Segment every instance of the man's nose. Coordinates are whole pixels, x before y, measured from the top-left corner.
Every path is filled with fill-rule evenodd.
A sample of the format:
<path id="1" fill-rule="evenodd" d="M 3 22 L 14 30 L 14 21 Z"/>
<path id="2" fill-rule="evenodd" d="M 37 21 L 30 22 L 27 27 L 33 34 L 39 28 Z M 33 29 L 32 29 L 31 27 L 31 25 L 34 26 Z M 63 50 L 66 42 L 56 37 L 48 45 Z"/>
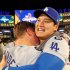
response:
<path id="1" fill-rule="evenodd" d="M 44 26 L 44 22 L 42 20 L 39 24 L 41 27 Z"/>

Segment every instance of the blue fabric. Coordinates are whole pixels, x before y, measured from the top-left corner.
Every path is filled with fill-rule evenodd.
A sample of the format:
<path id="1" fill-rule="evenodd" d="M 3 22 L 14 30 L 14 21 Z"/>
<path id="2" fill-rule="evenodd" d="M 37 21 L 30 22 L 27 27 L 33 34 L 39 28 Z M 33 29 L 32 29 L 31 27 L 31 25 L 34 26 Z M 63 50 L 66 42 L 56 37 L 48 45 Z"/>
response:
<path id="1" fill-rule="evenodd" d="M 2 70 L 8 69 L 6 70 L 34 70 L 35 69 L 33 65 L 27 65 L 27 66 L 15 67 L 11 67 L 7 68 L 6 65 Z"/>
<path id="2" fill-rule="evenodd" d="M 47 53 L 42 53 L 41 55 L 36 62 L 36 66 L 37 64 L 39 68 L 39 70 L 62 70 L 62 69 L 64 65 L 64 63 L 61 59 L 54 55 Z"/>
<path id="3" fill-rule="evenodd" d="M 64 62 L 59 58 L 58 57 L 51 54 L 46 53 L 42 53 L 38 59 L 37 60 L 35 64 L 31 65 L 24 66 L 18 67 L 9 67 L 9 69 L 7 70 L 62 70 L 63 66 L 64 66 Z M 5 68 L 2 69 L 5 70 Z"/>

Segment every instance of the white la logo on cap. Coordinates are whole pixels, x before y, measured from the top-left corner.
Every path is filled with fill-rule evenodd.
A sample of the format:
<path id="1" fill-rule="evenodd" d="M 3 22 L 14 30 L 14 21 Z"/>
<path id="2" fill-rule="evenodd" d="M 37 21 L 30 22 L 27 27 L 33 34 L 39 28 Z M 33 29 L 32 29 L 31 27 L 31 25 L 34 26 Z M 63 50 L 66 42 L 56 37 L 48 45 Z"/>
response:
<path id="1" fill-rule="evenodd" d="M 44 11 L 48 11 L 48 7 L 47 6 L 44 10 Z"/>
<path id="2" fill-rule="evenodd" d="M 59 21 L 57 18 L 57 23 Z"/>

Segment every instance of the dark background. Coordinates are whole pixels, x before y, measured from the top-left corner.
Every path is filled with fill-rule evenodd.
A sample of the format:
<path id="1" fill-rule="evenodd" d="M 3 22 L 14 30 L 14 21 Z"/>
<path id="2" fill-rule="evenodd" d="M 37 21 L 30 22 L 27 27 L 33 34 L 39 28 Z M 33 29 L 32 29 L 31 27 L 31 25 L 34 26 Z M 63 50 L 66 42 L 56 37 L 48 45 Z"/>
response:
<path id="1" fill-rule="evenodd" d="M 58 12 L 59 9 L 70 8 L 70 2 L 67 0 L 4 0 L 0 1 L 0 10 L 9 11 L 10 11 L 12 15 L 14 12 L 14 10 L 21 9 L 21 10 L 24 9 L 39 9 L 43 8 L 47 6 L 49 6 L 55 8 Z"/>

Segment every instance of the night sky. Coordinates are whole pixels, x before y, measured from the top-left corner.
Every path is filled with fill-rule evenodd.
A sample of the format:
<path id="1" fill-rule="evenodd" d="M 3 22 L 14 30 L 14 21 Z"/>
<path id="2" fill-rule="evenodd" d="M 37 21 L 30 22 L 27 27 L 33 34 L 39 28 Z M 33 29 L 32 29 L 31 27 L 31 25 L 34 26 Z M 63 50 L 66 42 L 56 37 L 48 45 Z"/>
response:
<path id="1" fill-rule="evenodd" d="M 55 8 L 58 12 L 59 9 L 70 8 L 70 3 L 69 5 L 70 2 L 67 0 L 12 0 L 6 1 L 8 0 L 2 0 L 0 3 L 0 10 L 8 10 L 13 11 L 17 9 L 22 9 L 20 10 L 24 9 L 22 10 L 26 9 L 24 10 L 29 9 L 41 9 L 47 7 L 45 6 L 49 6 Z"/>

